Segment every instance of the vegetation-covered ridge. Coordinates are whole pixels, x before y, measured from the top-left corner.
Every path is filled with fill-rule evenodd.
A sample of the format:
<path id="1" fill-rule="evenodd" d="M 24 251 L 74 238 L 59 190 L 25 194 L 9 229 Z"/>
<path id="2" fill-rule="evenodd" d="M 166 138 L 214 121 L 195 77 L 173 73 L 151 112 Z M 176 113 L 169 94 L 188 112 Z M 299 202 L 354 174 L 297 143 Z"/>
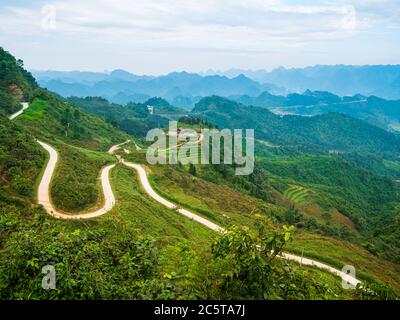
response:
<path id="1" fill-rule="evenodd" d="M 245 96 L 231 97 L 236 101 L 247 105 L 251 105 L 266 108 L 277 114 L 287 114 L 309 116 L 317 115 L 332 112 L 339 112 L 368 122 L 373 125 L 378 126 L 387 130 L 396 132 L 399 131 L 400 100 L 386 100 L 380 97 L 374 96 L 365 96 L 358 94 L 351 96 L 340 97 L 329 92 L 307 90 L 303 93 L 293 93 L 286 96 L 278 96 L 265 92 L 256 97 Z"/>
<path id="2" fill-rule="evenodd" d="M 10 54 L 2 48 L 0 46 L 0 114 L 9 115 L 19 110 L 20 108 L 20 102 L 30 100 L 37 86 L 36 82 L 32 75 L 23 68 L 23 60 L 17 60 Z"/>
<path id="3" fill-rule="evenodd" d="M 397 157 L 400 153 L 400 138 L 384 130 L 348 116 L 337 113 L 331 113 L 312 117 L 290 116 L 278 116 L 264 108 L 243 105 L 223 97 L 211 96 L 201 100 L 191 112 L 194 116 L 203 118 L 223 128 L 254 128 L 256 138 L 267 141 L 296 150 L 311 152 L 339 153 L 356 151 L 365 154 L 379 154 L 389 157 Z"/>
<path id="4" fill-rule="evenodd" d="M 0 118 L 2 131 L 0 143 L 1 192 L 0 207 L 0 298 L 7 299 L 284 299 L 356 299 L 395 298 L 394 291 L 374 280 L 378 280 L 398 289 L 392 272 L 395 266 L 363 250 L 362 269 L 368 274 L 371 268 L 364 262 L 370 260 L 375 272 L 370 282 L 373 290 L 343 290 L 338 278 L 320 270 L 307 268 L 275 257 L 271 252 L 277 253 L 289 246 L 294 251 L 301 249 L 295 241 L 311 236 L 319 237 L 322 227 L 309 222 L 307 212 L 294 204 L 298 198 L 286 199 L 283 186 L 300 186 L 311 196 L 303 198 L 303 202 L 319 198 L 340 196 L 333 187 L 323 193 L 308 181 L 298 181 L 295 174 L 286 180 L 277 170 L 273 173 L 258 165 L 251 177 L 235 177 L 231 166 L 182 166 L 163 168 L 182 171 L 175 181 L 177 192 L 167 192 L 183 204 L 200 209 L 199 214 L 226 221 L 227 234 L 217 236 L 209 230 L 152 200 L 144 191 L 129 169 L 118 166 L 111 173 L 111 183 L 118 204 L 106 215 L 86 222 L 61 221 L 48 216 L 41 207 L 36 205 L 35 190 L 45 163 L 46 155 L 35 142 L 36 138 L 51 144 L 65 156 L 56 171 L 62 174 L 53 181 L 54 201 L 65 207 L 76 205 L 75 210 L 79 211 L 91 206 L 96 199 L 87 193 L 88 186 L 93 196 L 97 177 L 93 172 L 110 160 L 104 153 L 110 146 L 131 138 L 128 134 L 102 119 L 55 95 L 32 84 L 26 90 L 32 90 L 32 96 L 23 98 L 32 105 L 14 124 L 4 117 Z M 313 253 L 333 262 L 348 262 L 334 254 L 354 241 L 356 250 L 360 245 L 352 238 L 335 242 L 335 236 L 325 236 L 320 238 L 332 249 L 325 254 L 324 247 L 313 248 Z M 264 148 L 259 149 L 258 160 L 281 156 L 299 156 L 299 151 L 285 150 L 265 138 Z M 55 290 L 43 290 L 41 267 L 51 264 L 55 266 L 57 273 L 57 285 Z M 157 98 L 149 102 L 164 109 L 163 118 L 178 116 L 178 111 Z M 227 205 L 208 196 L 206 204 L 198 197 L 215 192 L 214 186 L 224 192 Z M 145 149 L 136 151 L 132 144 L 126 147 L 132 152 L 126 158 L 133 161 L 144 159 Z M 157 185 L 167 184 L 172 175 L 158 177 Z M 197 193 L 190 187 L 193 179 L 202 189 Z M 388 268 L 382 277 L 376 272 L 377 266 Z M 299 231 L 294 234 L 292 228 L 281 228 L 288 224 L 295 224 Z M 148 115 L 140 119 L 135 115 L 138 124 L 142 121 L 147 125 Z M 235 197 L 240 200 L 242 207 L 234 207 Z M 393 171 L 397 161 L 388 157 Z M 336 184 L 336 180 L 326 179 L 324 183 Z M 186 125 L 198 125 L 193 121 L 187 119 Z M 13 156 L 22 161 L 13 161 Z M 236 226 L 244 222 L 244 227 Z M 375 180 L 367 179 L 368 184 Z"/>

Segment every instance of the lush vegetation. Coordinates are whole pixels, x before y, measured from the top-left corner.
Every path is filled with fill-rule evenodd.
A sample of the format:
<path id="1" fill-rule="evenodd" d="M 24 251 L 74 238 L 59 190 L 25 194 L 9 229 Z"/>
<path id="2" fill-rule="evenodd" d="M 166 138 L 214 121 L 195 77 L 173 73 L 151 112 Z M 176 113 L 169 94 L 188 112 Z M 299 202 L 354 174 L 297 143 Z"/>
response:
<path id="1" fill-rule="evenodd" d="M 36 82 L 29 72 L 24 69 L 22 60 L 17 60 L 10 54 L 2 48 L 0 46 L 0 112 L 1 112 L 7 115 L 11 114 L 19 110 L 20 106 L 19 102 L 30 99 L 33 91 L 36 86 Z"/>
<path id="2" fill-rule="evenodd" d="M 135 136 L 145 136 L 150 129 L 162 127 L 166 126 L 168 123 L 168 119 L 157 114 L 159 113 L 169 113 L 174 112 L 174 108 L 168 104 L 165 100 L 153 98 L 144 103 L 128 103 L 125 107 L 114 103 L 109 103 L 106 99 L 98 97 L 92 97 L 82 98 L 72 97 L 67 100 L 75 105 L 80 107 L 90 112 L 100 116 L 106 121 L 115 127 Z M 147 105 L 154 105 L 155 114 L 150 114 Z"/>
<path id="3" fill-rule="evenodd" d="M 256 127 L 256 166 L 253 174 L 247 177 L 235 175 L 233 165 L 204 166 L 200 165 L 149 166 L 151 183 L 160 195 L 227 228 L 229 233 L 219 235 L 152 200 L 141 188 L 135 172 L 118 164 L 111 174 L 111 184 L 117 200 L 116 206 L 106 215 L 90 221 L 61 221 L 48 216 L 35 200 L 35 191 L 47 156 L 34 139 L 40 139 L 49 143 L 59 151 L 60 159 L 51 188 L 52 200 L 57 207 L 66 211 L 84 212 L 102 204 L 98 178 L 102 166 L 117 160 L 105 152 L 110 146 L 133 138 L 127 133 L 143 136 L 149 128 L 164 126 L 170 117 L 182 117 L 181 111 L 160 98 L 120 106 L 99 98 L 72 98 L 68 101 L 36 86 L 35 82 L 18 61 L 5 52 L 1 52 L 1 88 L 5 113 L 13 112 L 21 100 L 30 101 L 30 108 L 13 123 L 0 114 L 0 299 L 339 299 L 393 299 L 395 294 L 386 284 L 400 292 L 398 264 L 384 260 L 398 262 L 399 250 L 398 218 L 396 205 L 398 194 L 397 185 L 392 178 L 400 167 L 397 161 L 398 143 L 397 137 L 357 120 L 340 115 L 332 115 L 310 119 L 278 117 L 263 109 L 246 107 L 214 96 L 200 101 L 191 115 L 181 118 L 180 125 L 197 129 L 215 126 L 234 128 Z M 343 290 L 338 278 L 319 270 L 305 267 L 276 257 L 284 249 L 322 261 L 339 268 L 345 264 L 354 264 L 369 289 Z M 57 280 L 56 290 L 42 290 L 42 268 L 46 265 L 55 265 Z M 124 146 L 132 152 L 124 157 L 135 162 L 145 163 L 145 149 L 138 151 L 133 143 Z M 383 156 L 375 161 L 368 161 L 378 150 Z M 155 106 L 155 114 L 149 114 L 147 105 Z"/>
<path id="4" fill-rule="evenodd" d="M 98 220 L 84 223 L 59 221 L 49 217 L 40 207 L 28 205 L 33 196 L 21 196 L 20 206 L 16 207 L 14 202 L 1 206 L 0 297 L 4 299 L 153 299 L 184 298 L 188 299 L 209 298 L 298 299 L 356 298 L 359 291 L 343 292 L 337 280 L 327 285 L 323 280 L 327 276 L 289 264 L 270 254 L 272 248 L 277 254 L 291 238 L 291 229 L 270 233 L 260 224 L 259 235 L 237 227 L 226 235 L 213 241 L 213 236 L 210 231 L 147 198 L 140 189 L 130 170 L 120 167 L 113 174 L 113 183 L 116 187 L 117 198 L 126 200 L 121 202 L 121 207 Z M 56 269 L 57 284 L 55 290 L 43 290 L 41 286 L 42 278 L 41 267 L 52 264 Z M 27 152 L 33 144 L 23 146 L 23 151 Z M 14 163 L 14 169 L 20 166 L 23 161 Z M 154 217 L 148 215 L 151 211 Z"/>
<path id="5" fill-rule="evenodd" d="M 22 125 L 36 137 L 50 142 L 56 140 L 92 150 L 105 151 L 114 144 L 120 143 L 126 140 L 128 136 L 111 125 L 96 117 L 87 113 L 83 110 L 75 107 L 59 98 L 44 90 L 39 89 L 29 107 L 24 114 L 17 118 L 16 122 Z"/>
<path id="6" fill-rule="evenodd" d="M 243 96 L 234 98 L 236 101 L 244 104 L 262 107 L 270 109 L 276 113 L 304 115 L 308 116 L 322 114 L 330 112 L 340 112 L 368 122 L 373 125 L 378 126 L 393 131 L 399 131 L 400 100 L 387 100 L 373 96 L 368 97 L 358 94 L 351 96 L 340 97 L 329 92 L 313 91 L 307 90 L 301 94 L 296 93 L 287 95 L 286 97 L 272 95 L 266 92 L 256 97 Z"/>
<path id="7" fill-rule="evenodd" d="M 3 203 L 12 206 L 25 205 L 20 199 L 21 197 L 34 195 L 34 184 L 31 183 L 41 170 L 45 158 L 43 150 L 37 145 L 32 137 L 24 130 L 12 123 L 6 118 L 0 115 L 0 139 L 1 143 L 0 148 L 0 198 Z"/>
<path id="8" fill-rule="evenodd" d="M 56 207 L 67 212 L 82 212 L 91 209 L 95 206 L 99 207 L 103 201 L 102 196 L 103 194 L 100 183 L 99 178 L 101 170 L 104 166 L 111 163 L 115 163 L 115 159 L 100 152 L 91 151 L 60 143 L 55 146 L 59 150 L 60 162 L 52 182 L 51 195 Z"/>
<path id="9" fill-rule="evenodd" d="M 383 156 L 396 158 L 400 151 L 400 141 L 398 137 L 384 130 L 368 124 L 362 121 L 337 113 L 331 113 L 313 117 L 289 116 L 280 117 L 263 108 L 242 105 L 236 102 L 215 96 L 202 99 L 195 107 L 192 112 L 195 116 L 202 118 L 223 128 L 249 128 L 255 130 L 255 137 L 292 150 L 311 152 L 340 153 L 354 151 L 364 154 L 374 154 L 378 153 Z"/>
<path id="10" fill-rule="evenodd" d="M 190 176 L 190 166 L 177 166 L 173 167 L 157 166 L 152 166 L 152 180 L 154 189 L 163 196 L 178 204 L 188 208 L 223 226 L 242 225 L 254 230 L 256 216 L 263 216 L 269 220 L 268 228 L 272 231 L 278 225 L 288 224 L 297 226 L 297 230 L 294 235 L 294 240 L 289 246 L 295 253 L 319 260 L 340 268 L 347 263 L 356 266 L 357 270 L 373 276 L 365 277 L 371 280 L 389 283 L 399 290 L 400 278 L 396 275 L 400 274 L 398 265 L 387 262 L 366 250 L 375 240 L 359 234 L 355 229 L 350 219 L 332 210 L 330 216 L 315 216 L 310 207 L 304 207 L 287 201 L 283 195 L 272 188 L 270 200 L 262 200 L 246 194 L 241 189 L 240 184 L 229 176 L 222 176 L 215 172 L 213 176 L 205 172 L 205 166 L 197 166 L 197 177 Z M 230 184 L 232 188 L 226 185 Z"/>

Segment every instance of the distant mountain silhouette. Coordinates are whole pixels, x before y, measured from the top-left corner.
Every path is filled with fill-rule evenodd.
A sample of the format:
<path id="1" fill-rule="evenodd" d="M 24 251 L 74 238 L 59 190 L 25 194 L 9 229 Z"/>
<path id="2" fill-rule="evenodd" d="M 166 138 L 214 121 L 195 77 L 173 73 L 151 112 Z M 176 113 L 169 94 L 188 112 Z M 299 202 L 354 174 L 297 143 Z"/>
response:
<path id="1" fill-rule="evenodd" d="M 138 76 L 122 70 L 116 70 L 110 73 L 67 72 L 49 71 L 33 71 L 34 76 L 37 78 L 40 85 L 65 97 L 74 96 L 80 97 L 93 96 L 100 96 L 106 98 L 111 101 L 117 103 L 125 104 L 129 102 L 143 102 L 150 97 L 155 96 L 161 97 L 179 107 L 183 107 L 190 108 L 203 97 L 215 94 L 223 96 L 237 95 L 241 95 L 245 94 L 254 96 L 266 91 L 278 94 L 284 94 L 285 90 L 270 84 L 262 84 L 251 79 L 243 75 L 240 75 L 232 79 L 224 76 L 201 76 L 197 74 L 184 72 L 175 72 L 167 75 L 156 77 L 142 76 Z"/>
<path id="2" fill-rule="evenodd" d="M 235 77 L 241 74 L 261 83 L 272 83 L 278 86 L 284 87 L 293 92 L 302 92 L 308 89 L 312 90 L 329 91 L 342 96 L 360 93 L 367 96 L 373 95 L 388 99 L 400 99 L 400 65 L 368 65 L 364 66 L 336 65 L 331 66 L 325 65 L 319 65 L 311 67 L 286 69 L 282 67 L 277 68 L 270 72 L 265 70 L 258 70 L 254 71 L 250 70 L 232 69 L 223 72 L 209 70 L 205 75 L 224 75 L 230 77 Z"/>
<path id="3" fill-rule="evenodd" d="M 230 97 L 230 98 L 247 106 L 256 106 L 266 108 L 278 114 L 287 114 L 309 116 L 318 115 L 333 112 L 337 112 L 349 115 L 366 121 L 372 124 L 391 131 L 400 131 L 400 100 L 387 100 L 373 96 L 367 97 L 359 94 L 351 96 L 340 97 L 329 92 L 307 90 L 302 94 L 295 93 L 285 96 L 275 96 L 265 92 L 260 95 L 255 97 L 251 97 L 247 95 Z"/>

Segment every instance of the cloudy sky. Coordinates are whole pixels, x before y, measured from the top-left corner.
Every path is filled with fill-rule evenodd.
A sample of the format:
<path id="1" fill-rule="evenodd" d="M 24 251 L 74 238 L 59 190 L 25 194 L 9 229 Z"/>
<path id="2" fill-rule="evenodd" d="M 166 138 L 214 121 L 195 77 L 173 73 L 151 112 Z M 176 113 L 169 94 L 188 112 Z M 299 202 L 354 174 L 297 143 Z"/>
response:
<path id="1" fill-rule="evenodd" d="M 31 69 L 79 70 L 100 71 L 122 68 L 138 74 L 160 74 L 172 71 L 204 71 L 208 69 L 224 70 L 231 68 L 258 69 L 271 69 L 278 66 L 293 67 L 320 64 L 400 64 L 400 0 L 394 0 L 112 0 L 69 0 L 62 1 L 0 0 L 0 45 L 25 62 L 26 66 Z"/>

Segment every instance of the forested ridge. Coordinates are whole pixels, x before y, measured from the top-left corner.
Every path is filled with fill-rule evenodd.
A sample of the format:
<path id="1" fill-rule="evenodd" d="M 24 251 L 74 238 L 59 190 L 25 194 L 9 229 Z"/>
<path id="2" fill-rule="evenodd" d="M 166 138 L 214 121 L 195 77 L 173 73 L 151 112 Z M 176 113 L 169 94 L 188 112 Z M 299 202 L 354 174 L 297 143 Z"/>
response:
<path id="1" fill-rule="evenodd" d="M 378 154 L 389 157 L 397 157 L 400 152 L 400 138 L 384 130 L 361 121 L 339 113 L 331 113 L 313 117 L 289 116 L 277 116 L 265 108 L 246 106 L 231 100 L 222 97 L 212 96 L 201 100 L 191 112 L 195 116 L 203 118 L 223 128 L 254 128 L 256 138 L 268 141 L 281 146 L 303 151 L 337 152 L 338 153 L 356 151 L 360 153 Z"/>

